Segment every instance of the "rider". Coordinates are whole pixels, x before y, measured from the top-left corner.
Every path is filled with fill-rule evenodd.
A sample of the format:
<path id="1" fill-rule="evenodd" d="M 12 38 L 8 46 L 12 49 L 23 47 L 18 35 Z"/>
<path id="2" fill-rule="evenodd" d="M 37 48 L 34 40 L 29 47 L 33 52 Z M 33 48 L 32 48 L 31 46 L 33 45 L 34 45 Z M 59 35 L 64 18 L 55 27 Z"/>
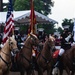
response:
<path id="1" fill-rule="evenodd" d="M 69 31 L 66 29 L 64 29 L 64 31 L 62 35 L 61 36 L 61 48 L 58 55 L 56 65 L 55 63 L 54 67 L 58 67 L 60 62 L 61 57 L 62 55 L 65 51 L 66 45 L 67 47 L 66 42 L 67 44 L 70 38 L 71 38 L 71 34 L 68 34 Z"/>

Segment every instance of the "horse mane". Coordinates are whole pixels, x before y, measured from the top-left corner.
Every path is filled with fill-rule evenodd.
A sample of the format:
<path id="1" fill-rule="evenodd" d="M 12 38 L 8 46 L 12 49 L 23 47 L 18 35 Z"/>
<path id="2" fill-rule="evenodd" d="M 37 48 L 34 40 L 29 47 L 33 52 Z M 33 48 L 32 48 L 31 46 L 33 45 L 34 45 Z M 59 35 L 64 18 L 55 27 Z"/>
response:
<path id="1" fill-rule="evenodd" d="M 38 37 L 34 34 L 32 33 L 31 33 L 27 36 L 32 36 L 36 38 Z"/>
<path id="2" fill-rule="evenodd" d="M 27 36 L 27 40 L 26 38 L 27 41 L 30 37 L 31 36 L 35 38 L 37 38 L 37 36 L 35 34 L 31 33 Z"/>

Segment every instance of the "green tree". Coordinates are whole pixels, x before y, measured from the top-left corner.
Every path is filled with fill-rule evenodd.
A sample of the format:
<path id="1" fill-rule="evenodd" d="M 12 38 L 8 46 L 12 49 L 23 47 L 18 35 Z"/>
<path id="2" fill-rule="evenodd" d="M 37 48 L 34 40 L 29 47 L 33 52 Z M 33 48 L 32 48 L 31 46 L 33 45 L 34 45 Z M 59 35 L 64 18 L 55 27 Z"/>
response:
<path id="1" fill-rule="evenodd" d="M 34 8 L 36 11 L 45 15 L 49 15 L 47 14 L 51 13 L 51 6 L 52 8 L 54 4 L 55 3 L 50 0 L 34 0 Z M 30 10 L 30 6 L 31 8 L 30 4 L 30 0 L 16 0 L 14 5 L 14 9 L 18 11 L 21 10 Z"/>
<path id="2" fill-rule="evenodd" d="M 67 25 L 69 25 L 69 29 L 72 33 L 73 29 L 73 25 L 74 23 L 72 19 L 67 19 L 65 18 L 62 23 L 62 25 L 63 27 Z"/>
<path id="3" fill-rule="evenodd" d="M 58 30 L 61 34 L 62 32 L 63 31 L 61 27 L 59 27 Z"/>
<path id="4" fill-rule="evenodd" d="M 8 3 L 3 3 L 3 11 L 7 11 L 8 9 Z M 14 7 L 15 1 L 15 0 L 12 0 L 12 1 Z"/>
<path id="5" fill-rule="evenodd" d="M 43 26 L 44 30 L 45 28 L 45 32 L 48 34 L 56 32 L 55 31 L 54 27 L 55 27 L 53 23 L 50 24 L 44 25 Z"/>

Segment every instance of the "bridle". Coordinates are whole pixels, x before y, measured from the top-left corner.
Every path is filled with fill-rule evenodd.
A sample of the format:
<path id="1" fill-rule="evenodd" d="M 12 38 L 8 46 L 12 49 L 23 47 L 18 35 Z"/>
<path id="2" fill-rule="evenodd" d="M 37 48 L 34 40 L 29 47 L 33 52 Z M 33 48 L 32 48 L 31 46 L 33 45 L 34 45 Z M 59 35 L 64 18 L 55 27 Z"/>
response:
<path id="1" fill-rule="evenodd" d="M 54 45 L 49 45 L 51 44 L 49 40 L 48 43 L 48 45 L 49 49 L 53 51 L 54 47 Z"/>
<path id="2" fill-rule="evenodd" d="M 9 69 L 11 62 L 12 61 L 8 62 L 6 60 L 5 61 L 1 55 L 0 56 L 0 57 L 5 64 L 7 65 L 8 69 Z M 19 49 L 15 48 L 14 50 L 10 43 L 10 38 L 8 44 L 9 42 L 9 50 L 11 47 L 12 51 L 16 50 L 17 51 Z M 1 50 L 1 52 L 10 58 L 11 58 L 11 54 L 8 54 Z"/>
<path id="3" fill-rule="evenodd" d="M 51 61 L 51 57 L 52 57 L 51 55 L 50 59 L 48 59 L 41 54 L 42 58 L 44 59 L 47 64 Z M 49 44 L 51 44 L 49 40 L 47 41 L 47 45 L 49 49 L 49 51 L 53 50 L 53 47 Z"/>
<path id="4" fill-rule="evenodd" d="M 32 39 L 33 45 L 30 41 L 31 46 L 32 46 L 37 43 L 35 41 L 37 40 L 33 37 L 30 37 L 31 41 Z M 31 64 L 31 61 L 26 58 L 23 54 L 20 55 L 24 58 Z M 24 48 L 30 49 L 32 49 L 24 45 L 23 48 L 26 47 Z"/>
<path id="5" fill-rule="evenodd" d="M 31 45 L 32 46 L 36 44 L 35 40 L 36 41 L 37 40 L 33 37 L 30 37 L 33 43 L 33 44 L 30 42 L 29 42 Z M 30 49 L 32 49 L 24 45 L 23 48 L 26 47 L 24 48 Z"/>
<path id="6" fill-rule="evenodd" d="M 38 38 L 32 37 L 31 38 L 31 39 L 33 43 L 32 45 L 37 45 L 36 40 Z"/>

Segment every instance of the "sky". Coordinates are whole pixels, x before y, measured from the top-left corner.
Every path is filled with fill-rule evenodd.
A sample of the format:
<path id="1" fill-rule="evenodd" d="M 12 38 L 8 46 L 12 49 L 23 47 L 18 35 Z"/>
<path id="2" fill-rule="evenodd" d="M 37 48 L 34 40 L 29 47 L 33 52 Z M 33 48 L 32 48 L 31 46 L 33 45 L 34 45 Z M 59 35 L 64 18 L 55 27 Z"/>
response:
<path id="1" fill-rule="evenodd" d="M 75 17 L 75 0 L 54 0 L 55 4 L 54 2 L 54 8 L 53 6 L 51 11 L 52 13 L 53 14 L 49 15 L 49 18 L 51 18 L 57 21 L 58 22 L 58 26 L 61 26 L 61 24 L 63 21 L 62 20 L 66 19 L 64 18 L 70 19 L 74 19 Z"/>
<path id="2" fill-rule="evenodd" d="M 64 18 L 71 19 L 75 18 L 75 0 L 52 0 L 56 3 L 54 3 L 54 7 L 52 7 L 52 11 L 51 9 L 52 14 L 48 15 L 48 17 L 57 21 L 58 23 L 57 27 L 58 26 L 61 26 L 61 24 L 63 21 L 62 20 L 66 19 Z M 8 2 L 8 0 L 3 0 L 3 2 Z"/>
<path id="3" fill-rule="evenodd" d="M 7 0 L 3 0 L 3 2 L 7 3 L 9 1 Z"/>

